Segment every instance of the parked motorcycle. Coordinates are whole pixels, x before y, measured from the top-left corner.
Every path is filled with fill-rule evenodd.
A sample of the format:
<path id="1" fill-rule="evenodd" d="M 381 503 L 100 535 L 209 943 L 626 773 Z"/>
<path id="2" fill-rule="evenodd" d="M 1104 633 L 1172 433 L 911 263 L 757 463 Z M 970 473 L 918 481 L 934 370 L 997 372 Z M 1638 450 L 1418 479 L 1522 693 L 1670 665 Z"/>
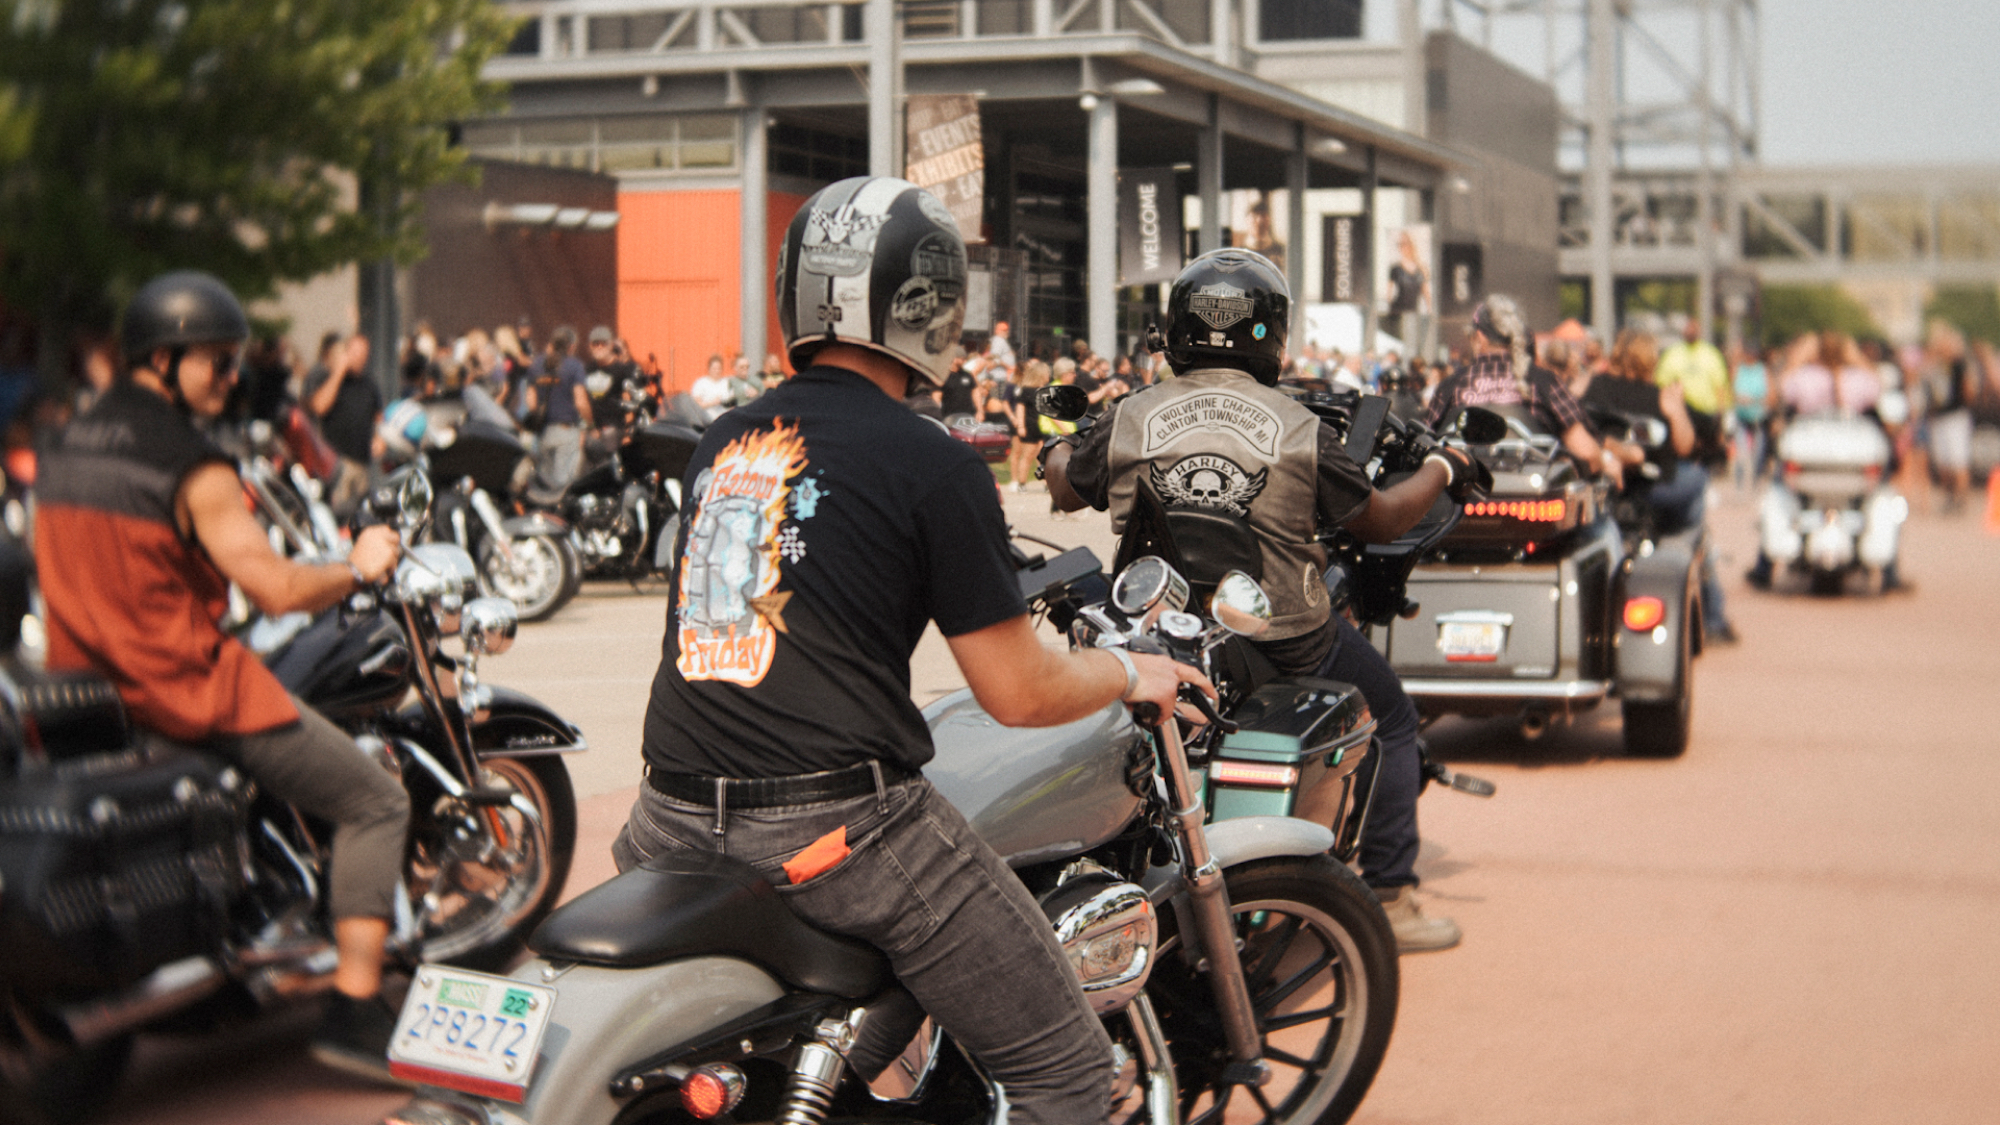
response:
<path id="1" fill-rule="evenodd" d="M 1038 897 L 1116 1046 L 1116 1122 L 1216 1122 L 1231 1111 L 1291 1125 L 1347 1120 L 1372 1082 L 1393 1028 L 1399 979 L 1392 934 L 1377 902 L 1352 873 L 1327 854 L 1336 834 L 1324 824 L 1267 815 L 1206 824 L 1177 719 L 1116 707 L 1049 730 L 1001 728 L 963 691 L 925 708 L 938 755 L 924 771 Z M 705 1119 L 809 1123 L 829 1120 L 1004 1121 L 1002 1092 L 914 1008 L 875 949 L 806 927 L 751 866 L 715 853 L 667 852 L 590 892 L 552 915 L 529 943 L 538 956 L 504 979 L 427 967 L 419 972 L 391 1046 L 392 1071 L 434 1085 L 389 1120 L 437 1125 L 635 1125 Z M 1187 581 L 1158 558 L 1136 560 L 1108 590 L 1097 560 L 1083 549 L 1028 565 L 1020 581 L 1034 605 L 1078 625 L 1078 638 L 1201 662 L 1235 630 L 1256 631 L 1269 621 L 1269 602 L 1247 574 L 1226 579 L 1207 619 L 1181 607 Z M 1209 720 L 1252 751 L 1316 750 L 1314 768 L 1345 777 L 1361 760 L 1368 738 L 1352 693 L 1298 680 L 1289 707 Z M 894 1060 L 858 1056 L 849 1061 L 856 1041 L 903 1048 Z"/>
<path id="2" fill-rule="evenodd" d="M 568 523 L 555 513 L 520 509 L 514 487 L 517 470 L 528 457 L 528 450 L 513 430 L 454 414 L 434 419 L 422 442 L 430 474 L 442 486 L 431 527 L 436 538 L 455 543 L 474 556 L 482 584 L 493 594 L 513 601 L 525 621 L 541 621 L 561 610 L 579 591 L 584 571 Z"/>
<path id="3" fill-rule="evenodd" d="M 81 1119 L 109 1095 L 138 1031 L 202 1030 L 279 1003 L 284 978 L 330 970 L 338 959 L 324 915 L 329 829 L 273 798 L 223 759 L 131 729 L 113 685 L 91 674 L 43 673 L 11 660 L 0 671 L 0 1121 L 47 1122 Z M 408 787 L 414 816 L 390 951 L 405 963 L 451 961 L 494 968 L 507 963 L 561 894 L 574 844 L 575 801 L 561 754 L 584 748 L 578 730 L 527 696 L 479 682 L 478 661 L 510 648 L 517 620 L 510 602 L 478 596 L 472 560 L 452 544 L 411 547 L 390 583 L 327 613 L 260 622 L 250 632 L 285 687 L 344 728 Z M 414 467 L 387 481 L 367 505 L 413 532 L 429 514 L 430 486 Z M 0 573 L 8 582 L 0 641 L 11 652 L 32 566 L 25 561 Z M 452 634 L 464 643 L 462 658 L 442 651 Z"/>
<path id="4" fill-rule="evenodd" d="M 543 497 L 572 529 L 571 542 L 589 577 L 620 578 L 633 582 L 664 577 L 672 570 L 682 502 L 681 478 L 701 436 L 697 429 L 678 419 L 650 420 L 645 398 L 638 394 L 626 407 L 624 425 L 614 451 L 600 463 L 582 473 L 555 498 Z"/>
<path id="5" fill-rule="evenodd" d="M 1881 584 L 1898 557 L 1901 528 L 1908 516 L 1908 503 L 1886 479 L 1892 449 L 1880 427 L 1866 417 L 1827 414 L 1794 419 L 1787 423 L 1778 441 L 1777 458 L 1781 469 L 1766 491 L 1760 508 L 1759 529 L 1761 548 L 1774 567 L 1805 574 L 1813 594 L 1839 595 L 1850 573 L 1862 572 Z"/>

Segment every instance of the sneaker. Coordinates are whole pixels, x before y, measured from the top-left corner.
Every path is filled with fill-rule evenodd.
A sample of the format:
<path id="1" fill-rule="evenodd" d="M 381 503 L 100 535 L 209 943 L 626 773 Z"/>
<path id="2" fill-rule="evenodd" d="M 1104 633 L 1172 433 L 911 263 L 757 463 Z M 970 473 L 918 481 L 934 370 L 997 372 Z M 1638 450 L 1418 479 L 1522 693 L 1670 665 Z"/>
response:
<path id="1" fill-rule="evenodd" d="M 1709 643 L 1726 646 L 1738 644 L 1740 640 L 1739 635 L 1730 624 L 1726 623 L 1705 633 L 1705 640 Z"/>
<path id="2" fill-rule="evenodd" d="M 308 1048 L 314 1059 L 329 1068 L 386 1085 L 407 1087 L 411 1085 L 392 1076 L 388 1069 L 387 1048 L 395 1029 L 396 1015 L 379 996 L 359 1001 L 335 990 L 327 999 L 321 1024 Z"/>
<path id="3" fill-rule="evenodd" d="M 1772 569 L 1766 564 L 1758 564 L 1745 573 L 1745 580 L 1748 585 L 1760 590 L 1770 590 L 1772 585 Z"/>
<path id="4" fill-rule="evenodd" d="M 1453 948 L 1461 942 L 1461 929 L 1450 919 L 1425 917 L 1416 901 L 1413 888 L 1408 886 L 1371 888 L 1380 902 L 1391 924 L 1399 953 L 1437 951 Z"/>

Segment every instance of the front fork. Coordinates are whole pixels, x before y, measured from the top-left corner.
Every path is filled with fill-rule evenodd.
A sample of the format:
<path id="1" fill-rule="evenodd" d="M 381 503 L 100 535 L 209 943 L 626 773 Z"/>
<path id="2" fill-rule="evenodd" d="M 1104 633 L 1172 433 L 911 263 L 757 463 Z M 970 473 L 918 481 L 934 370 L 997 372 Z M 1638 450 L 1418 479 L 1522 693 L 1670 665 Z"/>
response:
<path id="1" fill-rule="evenodd" d="M 1178 724 L 1171 714 L 1158 717 L 1152 728 L 1160 747 L 1170 809 L 1170 826 L 1179 839 L 1195 928 L 1208 965 L 1210 984 L 1234 1064 L 1226 1078 L 1239 1083 L 1261 1085 L 1269 1072 L 1262 1060 L 1262 1039 L 1240 960 L 1232 910 L 1224 875 L 1208 848 L 1204 827 L 1206 809 L 1193 785 Z"/>

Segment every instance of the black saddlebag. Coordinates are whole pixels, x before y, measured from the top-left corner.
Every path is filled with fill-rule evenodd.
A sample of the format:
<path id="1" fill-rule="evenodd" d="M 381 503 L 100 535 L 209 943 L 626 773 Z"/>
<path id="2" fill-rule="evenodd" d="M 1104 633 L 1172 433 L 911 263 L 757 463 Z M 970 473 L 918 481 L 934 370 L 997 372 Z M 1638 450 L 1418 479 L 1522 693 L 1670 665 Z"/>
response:
<path id="1" fill-rule="evenodd" d="M 129 986 L 165 963 L 217 950 L 227 932 L 230 905 L 244 888 L 246 859 L 242 831 L 249 794 L 247 780 L 221 760 L 150 740 L 144 747 L 77 755 L 42 764 L 17 761 L 0 775 L 0 990 L 31 996 L 57 996 Z"/>

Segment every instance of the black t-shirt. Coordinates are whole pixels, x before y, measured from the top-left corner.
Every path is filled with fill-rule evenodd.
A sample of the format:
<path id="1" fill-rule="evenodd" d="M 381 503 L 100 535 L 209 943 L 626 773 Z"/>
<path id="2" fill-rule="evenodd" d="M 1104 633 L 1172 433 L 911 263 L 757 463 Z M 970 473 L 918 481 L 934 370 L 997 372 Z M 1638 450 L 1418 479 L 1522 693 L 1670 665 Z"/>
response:
<path id="1" fill-rule="evenodd" d="M 340 385 L 331 408 L 320 419 L 321 431 L 329 445 L 342 456 L 365 465 L 371 461 L 375 425 L 383 407 L 380 394 L 372 378 L 365 371 L 348 374 Z M 308 402 L 331 375 L 324 368 L 315 368 L 304 391 Z"/>
<path id="2" fill-rule="evenodd" d="M 581 381 L 590 402 L 592 414 L 591 425 L 598 428 L 622 425 L 623 417 L 622 406 L 628 389 L 637 382 L 637 366 L 629 361 L 615 361 L 587 373 Z"/>
<path id="3" fill-rule="evenodd" d="M 910 656 L 930 621 L 951 638 L 1025 614 L 993 477 L 977 453 L 853 372 L 814 366 L 744 407 L 727 412 L 710 425 L 687 471 L 688 509 L 682 530 L 663 652 L 645 721 L 644 754 L 653 768 L 712 776 L 767 777 L 836 769 L 875 758 L 918 769 L 934 754 L 927 726 L 910 696 Z"/>
<path id="4" fill-rule="evenodd" d="M 947 376 L 942 385 L 941 413 L 947 418 L 959 414 L 969 415 L 973 413 L 973 393 L 977 383 L 972 375 L 961 368 L 953 371 Z"/>

